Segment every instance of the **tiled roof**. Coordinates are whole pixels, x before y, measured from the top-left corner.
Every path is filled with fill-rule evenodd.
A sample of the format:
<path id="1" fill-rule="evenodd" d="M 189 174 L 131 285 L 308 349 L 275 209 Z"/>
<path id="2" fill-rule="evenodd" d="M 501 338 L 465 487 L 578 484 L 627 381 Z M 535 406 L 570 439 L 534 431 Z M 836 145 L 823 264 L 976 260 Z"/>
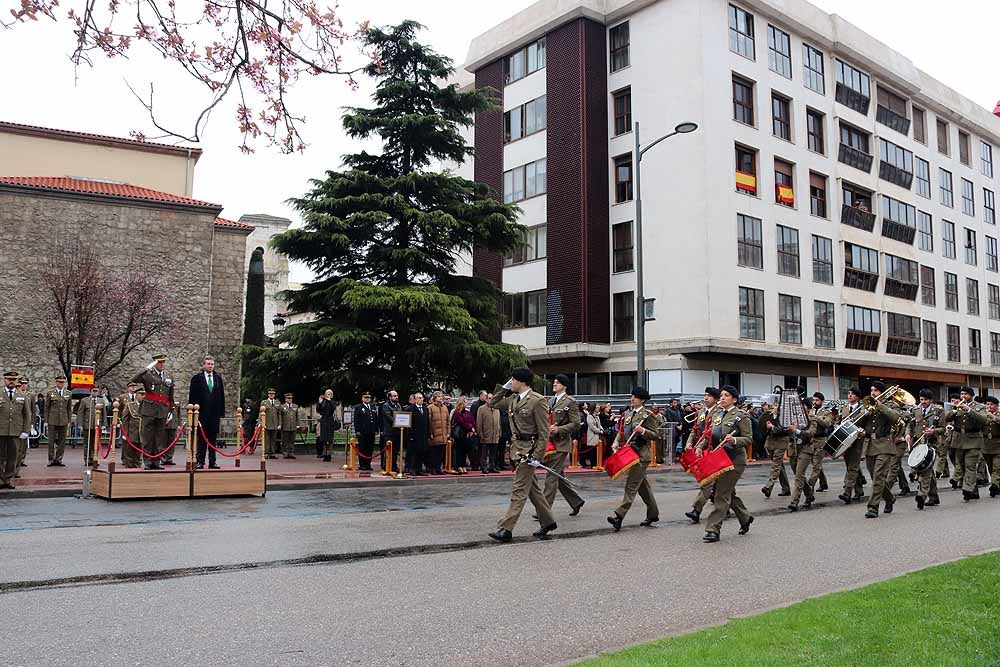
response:
<path id="1" fill-rule="evenodd" d="M 217 226 L 251 231 L 255 229 L 253 225 L 237 221 L 226 219 L 220 217 L 214 222 Z"/>
<path id="2" fill-rule="evenodd" d="M 213 208 L 221 208 L 219 205 L 156 190 L 122 183 L 65 177 L 34 177 L 0 176 L 0 184 L 66 192 L 92 194 L 134 200 L 170 203 Z"/>
<path id="3" fill-rule="evenodd" d="M 186 156 L 190 150 L 190 156 L 197 159 L 202 153 L 202 148 L 178 146 L 97 134 L 0 121 L 0 132 L 6 132 L 25 135 L 60 139 L 85 143 L 109 145 L 116 145 L 137 150 Z"/>

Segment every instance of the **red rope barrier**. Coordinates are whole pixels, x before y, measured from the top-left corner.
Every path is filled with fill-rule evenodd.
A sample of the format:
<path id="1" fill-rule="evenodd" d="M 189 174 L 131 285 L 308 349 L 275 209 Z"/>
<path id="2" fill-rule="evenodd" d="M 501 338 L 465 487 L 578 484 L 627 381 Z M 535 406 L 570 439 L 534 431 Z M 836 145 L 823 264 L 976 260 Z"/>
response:
<path id="1" fill-rule="evenodd" d="M 153 459 L 159 459 L 172 450 L 179 440 L 187 425 L 185 424 L 178 430 L 178 434 L 174 441 L 161 452 L 154 454 L 148 453 L 134 444 L 128 437 L 124 429 L 120 429 L 120 432 L 125 442 L 136 451 L 148 458 Z"/>
<path id="2" fill-rule="evenodd" d="M 262 433 L 262 429 L 260 425 L 255 428 L 254 434 L 249 442 L 244 445 L 250 448 L 246 451 L 248 455 L 253 455 L 256 449 L 257 445 L 257 441 Z"/>
<path id="3" fill-rule="evenodd" d="M 109 438 L 107 449 L 106 452 L 103 448 L 101 442 L 101 434 L 100 429 L 96 429 L 97 431 L 97 442 L 98 452 L 101 459 L 107 459 L 110 454 L 111 448 L 111 440 L 113 437 L 113 433 Z"/>
<path id="4" fill-rule="evenodd" d="M 247 451 L 248 445 L 245 443 L 243 447 L 237 452 L 230 454 L 218 448 L 208 440 L 207 436 L 204 431 L 203 426 L 199 423 L 199 431 L 203 441 L 206 445 L 217 453 L 225 457 L 234 458 L 243 454 Z"/>
<path id="5" fill-rule="evenodd" d="M 387 446 L 383 446 L 381 450 L 376 453 L 373 452 L 372 456 L 367 456 L 357 450 L 357 447 L 355 443 L 354 447 L 356 455 L 367 460 L 372 460 L 376 456 L 380 456 L 386 450 Z"/>

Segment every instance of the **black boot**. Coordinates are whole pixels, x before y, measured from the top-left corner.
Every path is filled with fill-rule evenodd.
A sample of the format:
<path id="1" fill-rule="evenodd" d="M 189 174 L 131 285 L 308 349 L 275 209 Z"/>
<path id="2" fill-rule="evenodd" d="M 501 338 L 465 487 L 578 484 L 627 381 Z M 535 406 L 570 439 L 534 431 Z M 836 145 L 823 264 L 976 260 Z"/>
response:
<path id="1" fill-rule="evenodd" d="M 698 524 L 700 521 L 700 513 L 693 509 L 690 511 L 685 513 L 685 516 L 694 524 Z"/>
<path id="2" fill-rule="evenodd" d="M 607 517 L 607 520 L 614 530 L 616 532 L 620 531 L 623 521 L 623 517 L 616 514 Z"/>
<path id="3" fill-rule="evenodd" d="M 920 495 L 916 495 L 915 499 L 918 510 L 923 510 L 925 505 L 925 498 Z"/>
<path id="4" fill-rule="evenodd" d="M 715 543 L 720 541 L 720 537 L 719 533 L 715 532 L 707 532 L 703 537 L 703 542 L 708 543 Z"/>
<path id="5" fill-rule="evenodd" d="M 751 524 L 755 521 L 753 516 L 749 516 L 746 522 L 741 524 L 738 534 L 743 535 L 747 534 L 749 532 Z"/>
<path id="6" fill-rule="evenodd" d="M 552 532 L 557 528 L 557 524 L 555 522 L 545 527 L 543 527 L 533 533 L 533 536 L 539 539 L 545 539 L 548 533 Z"/>
<path id="7" fill-rule="evenodd" d="M 495 532 L 489 533 L 489 537 L 499 542 L 508 543 L 512 541 L 512 534 L 510 530 L 504 529 L 497 529 Z"/>

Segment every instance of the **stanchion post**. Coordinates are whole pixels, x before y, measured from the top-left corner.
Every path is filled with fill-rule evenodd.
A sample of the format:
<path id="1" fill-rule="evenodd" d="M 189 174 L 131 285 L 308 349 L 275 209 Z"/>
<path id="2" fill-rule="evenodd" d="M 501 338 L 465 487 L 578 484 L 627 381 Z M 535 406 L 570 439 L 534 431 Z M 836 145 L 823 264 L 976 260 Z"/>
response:
<path id="1" fill-rule="evenodd" d="M 399 470 L 395 477 L 399 479 L 404 477 L 405 463 L 405 428 L 399 428 L 400 436 L 400 463 Z"/>
<path id="2" fill-rule="evenodd" d="M 261 453 L 260 466 L 260 470 L 266 470 L 266 450 L 267 446 L 266 429 L 266 407 L 261 405 L 259 413 L 259 427 L 258 436 L 260 439 L 260 449 Z"/>
<path id="3" fill-rule="evenodd" d="M 383 471 L 383 475 L 393 476 L 393 444 L 391 440 L 386 440 L 385 447 L 386 467 Z"/>
<path id="4" fill-rule="evenodd" d="M 240 453 L 244 446 L 245 435 L 242 426 L 242 418 L 243 412 L 241 408 L 237 408 L 237 436 L 236 451 L 234 467 L 240 468 Z"/>
<path id="5" fill-rule="evenodd" d="M 95 400 L 93 407 L 94 412 L 93 431 L 91 442 L 91 451 L 92 461 L 96 463 L 99 458 L 99 451 L 100 431 L 101 425 L 100 414 L 104 411 L 99 408 Z"/>
<path id="6" fill-rule="evenodd" d="M 602 435 L 598 442 L 597 448 L 596 465 L 596 470 L 604 470 L 603 460 L 605 439 Z"/>
<path id="7" fill-rule="evenodd" d="M 453 442 L 451 438 L 447 438 L 445 445 L 445 456 L 444 469 L 447 474 L 454 474 L 453 461 Z"/>
<path id="8" fill-rule="evenodd" d="M 651 457 L 651 462 L 648 467 L 659 467 L 658 457 L 657 450 L 657 439 L 650 439 Z"/>
<path id="9" fill-rule="evenodd" d="M 115 465 L 116 455 L 116 439 L 115 435 L 119 417 L 119 411 L 120 405 L 117 399 L 113 403 L 112 423 L 109 435 L 109 457 L 108 469 L 109 473 L 113 473 Z M 95 457 L 93 469 L 99 468 L 99 460 Z"/>
<path id="10" fill-rule="evenodd" d="M 199 441 L 200 405 L 198 404 L 194 404 L 193 409 L 194 426 L 192 430 L 192 441 L 193 445 L 190 454 L 192 471 L 196 469 L 196 453 Z"/>
<path id="11" fill-rule="evenodd" d="M 191 404 L 187 404 L 186 409 L 186 421 L 188 432 L 186 440 L 186 461 L 185 465 L 188 472 L 192 472 L 193 469 L 191 453 L 192 449 L 192 435 L 193 431 L 192 427 L 193 421 L 193 412 L 194 406 Z"/>
<path id="12" fill-rule="evenodd" d="M 575 437 L 572 441 L 572 445 L 570 467 L 579 467 L 578 456 L 579 458 L 579 450 L 578 452 L 579 442 Z"/>

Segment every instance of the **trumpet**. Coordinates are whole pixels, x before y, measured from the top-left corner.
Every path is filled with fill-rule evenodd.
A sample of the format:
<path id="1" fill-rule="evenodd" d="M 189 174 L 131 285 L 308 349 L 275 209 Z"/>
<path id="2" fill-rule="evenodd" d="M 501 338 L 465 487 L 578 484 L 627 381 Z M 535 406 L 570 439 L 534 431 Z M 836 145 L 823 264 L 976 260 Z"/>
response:
<path id="1" fill-rule="evenodd" d="M 699 412 L 703 409 L 704 405 L 704 401 L 699 401 L 691 406 L 695 409 L 683 417 L 684 421 L 688 424 L 693 424 L 697 419 Z"/>

